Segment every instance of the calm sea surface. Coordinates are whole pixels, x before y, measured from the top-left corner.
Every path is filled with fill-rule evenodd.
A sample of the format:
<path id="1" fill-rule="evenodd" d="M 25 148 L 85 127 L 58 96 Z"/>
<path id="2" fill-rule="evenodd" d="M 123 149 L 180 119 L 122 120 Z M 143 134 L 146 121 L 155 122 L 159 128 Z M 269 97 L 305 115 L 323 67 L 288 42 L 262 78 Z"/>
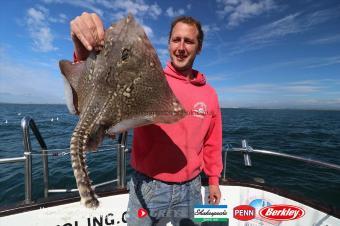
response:
<path id="1" fill-rule="evenodd" d="M 222 109 L 223 119 L 223 146 L 230 144 L 234 147 L 241 147 L 241 139 L 247 139 L 248 143 L 255 149 L 275 150 L 275 151 L 297 155 L 340 165 L 340 111 L 273 110 L 233 109 Z M 77 122 L 77 117 L 69 114 L 66 107 L 62 105 L 32 105 L 0 104 L 0 158 L 16 157 L 23 156 L 23 150 L 22 131 L 20 125 L 20 120 L 27 115 L 31 116 L 35 121 L 46 143 L 49 150 L 59 149 L 49 153 L 66 153 L 48 157 L 49 161 L 49 188 L 75 188 L 75 183 L 70 162 L 70 156 L 67 154 L 71 134 Z M 239 153 L 228 153 L 227 170 L 227 177 L 251 181 L 262 179 L 268 186 L 277 187 L 299 196 L 340 207 L 340 172 L 304 163 L 256 154 L 252 155 L 253 167 L 244 167 L 243 158 Z M 0 164 L 0 206 L 24 200 L 24 171 L 23 162 L 13 164 Z M 105 139 L 102 149 L 96 154 L 91 153 L 87 155 L 87 160 L 94 183 L 98 183 L 116 178 L 116 151 L 105 151 L 105 145 L 115 145 L 115 141 Z M 41 156 L 33 155 L 33 200 L 43 197 L 43 185 Z M 40 151 L 39 146 L 31 134 L 33 150 L 37 155 Z M 128 143 L 131 144 L 131 132 Z"/>

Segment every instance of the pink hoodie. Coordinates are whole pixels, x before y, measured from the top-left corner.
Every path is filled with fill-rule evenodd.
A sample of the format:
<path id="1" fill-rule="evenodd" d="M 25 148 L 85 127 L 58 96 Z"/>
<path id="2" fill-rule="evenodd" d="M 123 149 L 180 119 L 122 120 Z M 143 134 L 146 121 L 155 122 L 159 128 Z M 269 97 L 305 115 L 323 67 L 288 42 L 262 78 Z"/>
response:
<path id="1" fill-rule="evenodd" d="M 131 165 L 138 171 L 153 178 L 163 181 L 170 182 L 184 182 L 196 177 L 203 170 L 209 178 L 209 184 L 217 185 L 223 167 L 221 151 L 222 143 L 222 135 L 221 114 L 216 93 L 214 89 L 206 83 L 205 76 L 198 71 L 192 70 L 196 75 L 195 79 L 190 80 L 175 70 L 169 62 L 164 70 L 168 82 L 174 93 L 188 113 L 186 117 L 173 124 L 158 124 L 145 126 L 134 129 Z"/>

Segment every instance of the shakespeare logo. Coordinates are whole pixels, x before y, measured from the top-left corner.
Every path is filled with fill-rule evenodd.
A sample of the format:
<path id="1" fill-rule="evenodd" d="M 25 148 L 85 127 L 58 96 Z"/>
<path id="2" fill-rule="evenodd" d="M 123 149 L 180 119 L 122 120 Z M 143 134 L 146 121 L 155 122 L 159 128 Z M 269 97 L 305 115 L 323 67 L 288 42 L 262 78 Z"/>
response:
<path id="1" fill-rule="evenodd" d="M 217 222 L 215 221 L 222 222 L 228 222 L 227 213 L 227 205 L 196 205 L 194 208 L 194 221 L 197 222 L 205 222 L 212 221 Z"/>

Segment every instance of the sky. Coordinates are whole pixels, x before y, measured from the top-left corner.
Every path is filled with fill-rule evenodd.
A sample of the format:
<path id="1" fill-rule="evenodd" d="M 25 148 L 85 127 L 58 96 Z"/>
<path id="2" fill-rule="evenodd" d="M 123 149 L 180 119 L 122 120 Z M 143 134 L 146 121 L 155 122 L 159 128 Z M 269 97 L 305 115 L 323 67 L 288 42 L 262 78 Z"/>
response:
<path id="1" fill-rule="evenodd" d="M 139 0 L 14 0 L 2 2 L 0 10 L 0 102 L 12 103 L 65 104 L 64 83 L 57 62 L 62 59 L 72 60 L 73 46 L 70 36 L 70 21 L 83 12 L 96 12 L 103 21 L 106 28 L 131 12 L 143 26 L 158 54 L 163 65 L 168 61 L 167 40 L 171 22 L 176 16 L 183 15 L 193 16 L 202 23 L 205 34 L 202 52 L 196 58 L 194 68 L 205 74 L 209 83 L 216 89 L 221 107 L 236 108 L 282 108 L 305 109 L 323 109 L 340 110 L 340 1 L 336 0 L 315 1 L 311 0 L 177 0 L 171 1 Z"/>

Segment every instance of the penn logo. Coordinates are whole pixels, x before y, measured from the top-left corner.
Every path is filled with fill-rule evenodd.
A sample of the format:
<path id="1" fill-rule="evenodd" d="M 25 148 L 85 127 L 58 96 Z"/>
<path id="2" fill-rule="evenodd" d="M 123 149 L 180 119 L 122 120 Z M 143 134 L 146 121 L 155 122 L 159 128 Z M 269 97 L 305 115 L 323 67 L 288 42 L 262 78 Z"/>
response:
<path id="1" fill-rule="evenodd" d="M 252 219 L 255 218 L 255 214 L 256 214 L 255 208 L 249 205 L 238 205 L 240 206 L 236 206 L 233 210 L 233 217 L 238 220 L 243 221 L 247 221 Z"/>
<path id="2" fill-rule="evenodd" d="M 290 205 L 271 205 L 273 206 L 268 206 L 261 209 L 260 209 L 259 213 L 261 217 L 271 220 L 282 221 L 286 221 L 299 219 L 305 215 L 305 211 L 301 208 L 296 206 Z"/>

